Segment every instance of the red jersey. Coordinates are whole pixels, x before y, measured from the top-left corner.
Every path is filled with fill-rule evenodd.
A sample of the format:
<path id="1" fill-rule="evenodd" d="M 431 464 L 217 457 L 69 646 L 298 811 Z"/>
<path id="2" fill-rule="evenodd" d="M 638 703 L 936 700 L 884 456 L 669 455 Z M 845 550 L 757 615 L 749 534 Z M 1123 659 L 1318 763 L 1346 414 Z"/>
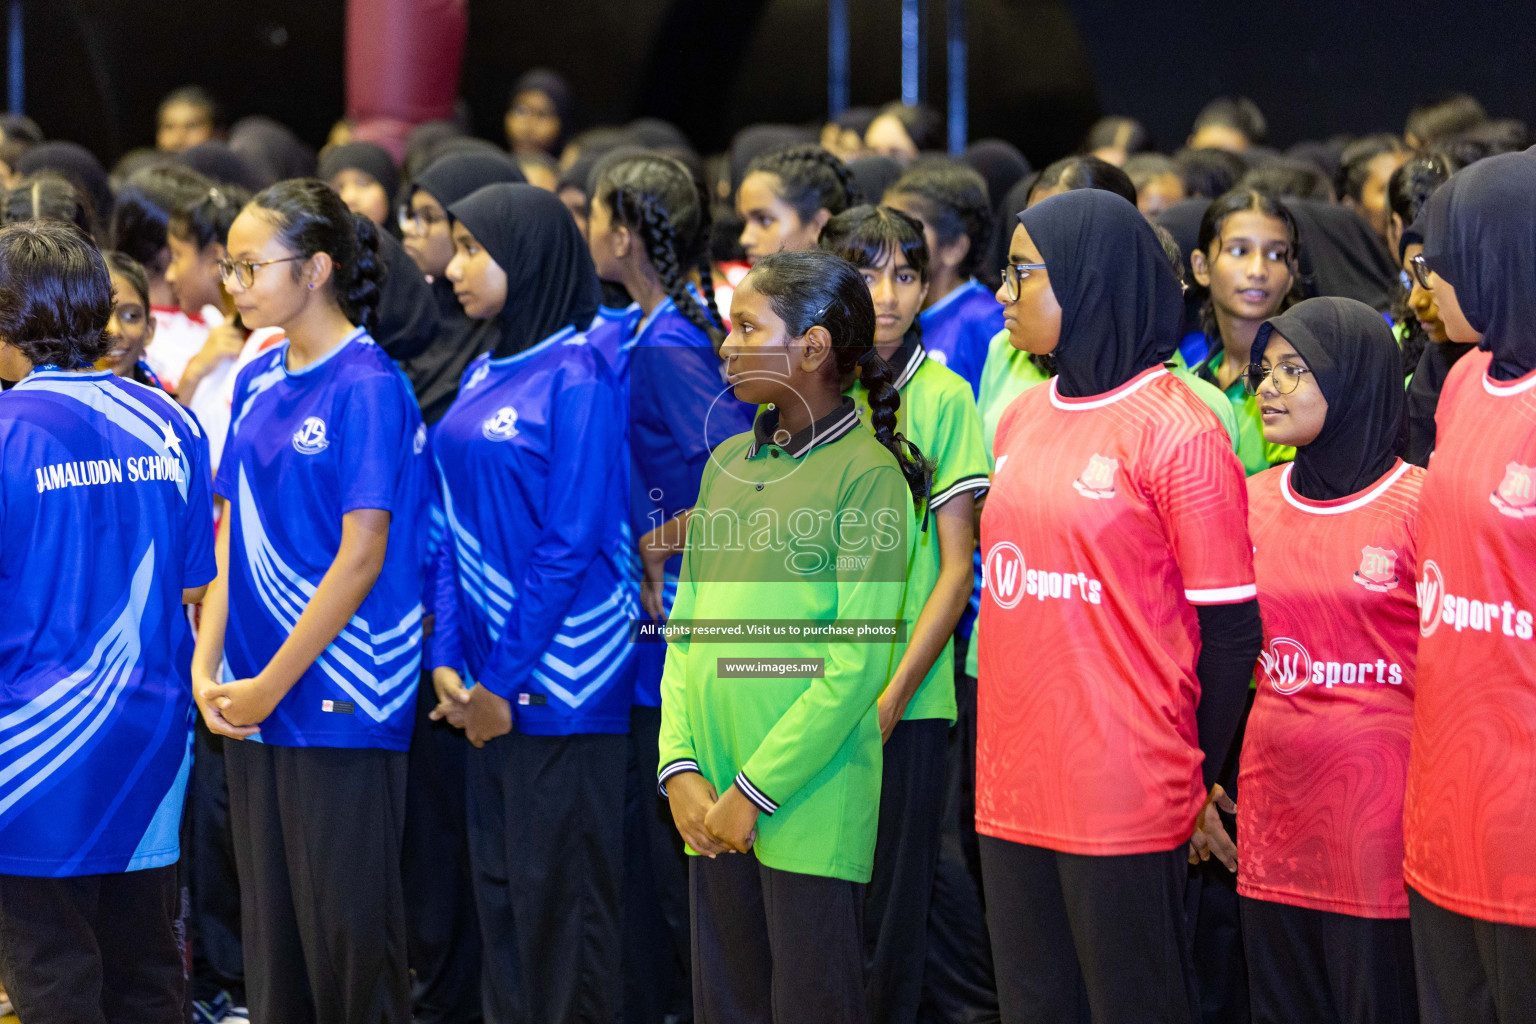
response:
<path id="1" fill-rule="evenodd" d="M 1065 852 L 1104 855 L 1167 851 L 1187 841 L 1204 796 L 1196 726 L 1198 626 L 1193 604 L 1239 603 L 1255 597 L 1243 470 L 1219 421 L 1180 381 L 1158 366 L 1104 395 L 1088 399 L 1063 398 L 1052 384 L 1026 391 L 1004 412 L 995 437 L 995 474 L 981 522 L 984 561 L 979 660 L 977 828 L 987 835 Z"/>
<path id="2" fill-rule="evenodd" d="M 1409 757 L 1418 628 L 1414 528 L 1424 471 L 1401 461 L 1363 493 L 1330 502 L 1310 501 L 1290 489 L 1292 466 L 1275 467 L 1248 480 L 1249 518 L 1265 643 L 1257 669 L 1257 690 L 1242 749 L 1238 794 L 1239 893 L 1253 898 L 1336 913 L 1375 918 L 1406 918 L 1409 911 L 1403 877 L 1402 807 Z"/>
<path id="3" fill-rule="evenodd" d="M 1424 485 L 1419 517 L 1420 597 L 1419 676 L 1405 812 L 1407 882 L 1422 895 L 1446 909 L 1468 916 L 1529 927 L 1536 926 L 1536 643 L 1533 639 L 1536 581 L 1536 372 L 1509 383 L 1488 379 L 1489 352 L 1470 352 L 1455 365 L 1445 384 L 1436 414 L 1437 442 Z"/>

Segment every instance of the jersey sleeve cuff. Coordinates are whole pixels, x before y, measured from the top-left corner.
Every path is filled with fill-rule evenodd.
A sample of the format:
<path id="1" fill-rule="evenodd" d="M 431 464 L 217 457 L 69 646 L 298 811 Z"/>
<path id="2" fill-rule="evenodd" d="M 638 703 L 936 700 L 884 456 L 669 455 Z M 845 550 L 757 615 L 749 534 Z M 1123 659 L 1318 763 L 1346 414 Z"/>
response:
<path id="1" fill-rule="evenodd" d="M 1240 586 L 1210 589 L 1186 589 L 1185 594 L 1186 599 L 1190 604 L 1203 605 L 1236 604 L 1256 599 L 1256 584 L 1249 584 Z"/>
<path id="2" fill-rule="evenodd" d="M 512 687 L 504 685 L 500 679 L 487 671 L 483 673 L 474 680 L 479 685 L 483 686 L 490 692 L 507 701 L 514 703 Z"/>
<path id="3" fill-rule="evenodd" d="M 738 772 L 733 782 L 740 792 L 764 814 L 771 816 L 778 810 L 779 805 L 768 797 L 749 780 L 744 772 Z"/>
<path id="4" fill-rule="evenodd" d="M 658 775 L 658 791 L 663 798 L 668 796 L 665 783 L 669 778 L 685 772 L 702 773 L 696 760 L 688 758 L 675 760 L 662 767 Z"/>
<path id="5" fill-rule="evenodd" d="M 970 492 L 979 497 L 990 489 L 990 478 L 984 474 L 976 474 L 959 479 L 931 496 L 928 505 L 930 511 L 936 511 L 949 501 L 963 493 Z"/>

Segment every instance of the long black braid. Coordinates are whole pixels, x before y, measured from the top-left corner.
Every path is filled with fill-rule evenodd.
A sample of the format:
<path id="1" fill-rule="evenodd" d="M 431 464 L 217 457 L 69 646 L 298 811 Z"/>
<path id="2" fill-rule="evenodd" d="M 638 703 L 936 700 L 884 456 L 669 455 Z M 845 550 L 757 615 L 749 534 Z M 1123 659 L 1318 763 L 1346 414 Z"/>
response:
<path id="1" fill-rule="evenodd" d="M 893 454 L 917 504 L 926 511 L 931 494 L 933 463 L 897 429 L 900 394 L 895 385 L 895 372 L 874 347 L 875 313 L 868 286 L 855 266 L 836 254 L 820 250 L 775 253 L 758 259 L 749 275 L 755 289 L 766 297 L 792 337 L 801 336 L 813 326 L 822 325 L 829 332 L 840 389 L 846 391 L 858 379 L 868 392 L 871 425 L 876 440 Z"/>
<path id="2" fill-rule="evenodd" d="M 611 209 L 615 223 L 637 233 L 645 247 L 646 255 L 662 286 L 681 314 L 708 336 L 717 351 L 724 338 L 723 325 L 715 303 L 707 250 L 709 215 L 693 176 L 679 160 L 657 154 L 641 154 L 618 161 L 604 171 L 594 191 L 594 200 Z M 699 265 L 705 303 L 701 305 L 688 289 L 685 267 Z"/>
<path id="3" fill-rule="evenodd" d="M 747 173 L 761 172 L 777 176 L 778 184 L 774 191 L 779 198 L 793 207 L 802 220 L 809 220 L 822 208 L 834 216 L 853 205 L 854 183 L 847 165 L 832 153 L 818 145 L 802 144 L 775 150 L 756 158 L 749 166 Z"/>

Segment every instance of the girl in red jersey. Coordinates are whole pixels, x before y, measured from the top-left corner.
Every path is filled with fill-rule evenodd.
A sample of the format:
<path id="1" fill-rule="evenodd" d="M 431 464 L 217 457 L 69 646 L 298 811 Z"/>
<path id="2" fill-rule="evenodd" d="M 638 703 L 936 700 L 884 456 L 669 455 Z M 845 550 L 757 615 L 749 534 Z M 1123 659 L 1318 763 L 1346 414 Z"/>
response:
<path id="1" fill-rule="evenodd" d="M 1419 517 L 1420 597 L 1419 673 L 1405 809 L 1406 875 L 1423 1022 L 1530 1021 L 1536 1005 L 1536 643 L 1532 637 L 1536 606 L 1536 518 L 1536 247 L 1536 152 L 1489 157 L 1453 175 L 1426 203 L 1423 261 L 1450 341 L 1480 344 L 1456 363 L 1444 384 L 1436 416 L 1437 439 L 1423 488 Z"/>
<path id="2" fill-rule="evenodd" d="M 996 433 L 994 482 L 981 521 L 985 584 L 981 607 L 977 766 L 977 827 L 1003 1021 L 1190 1022 L 1198 1007 L 1183 905 L 1187 847 L 1243 711 L 1249 676 L 1261 642 L 1241 467 L 1217 417 L 1163 366 L 1177 345 L 1183 292 L 1152 228 L 1128 200 L 1101 190 L 1075 190 L 1046 200 L 1020 214 L 999 295 L 1012 345 L 1034 354 L 1053 353 L 1059 374 L 1049 385 L 1026 391 L 1005 411 Z"/>
<path id="3" fill-rule="evenodd" d="M 1265 442 L 1297 447 L 1296 461 L 1249 478 L 1249 523 L 1266 645 L 1259 658 L 1257 695 L 1247 725 L 1240 765 L 1238 888 L 1254 1024 L 1374 1022 L 1404 1024 L 1417 1021 L 1407 896 L 1403 883 L 1402 799 L 1409 753 L 1417 640 L 1415 519 L 1423 471 L 1399 459 L 1404 407 L 1400 350 L 1386 321 L 1369 306 L 1349 298 L 1312 298 L 1263 323 L 1255 337 L 1247 383 L 1262 415 Z"/>

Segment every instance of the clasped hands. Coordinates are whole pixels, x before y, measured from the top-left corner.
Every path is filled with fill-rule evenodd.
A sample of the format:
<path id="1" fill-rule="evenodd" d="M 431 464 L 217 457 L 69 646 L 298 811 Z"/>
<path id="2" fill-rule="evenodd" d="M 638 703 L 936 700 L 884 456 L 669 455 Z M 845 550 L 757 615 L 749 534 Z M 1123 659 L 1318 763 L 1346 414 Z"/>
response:
<path id="1" fill-rule="evenodd" d="M 464 731 L 467 739 L 477 749 L 490 740 L 510 733 L 512 729 L 511 703 L 479 684 L 465 689 L 461 675 L 451 668 L 440 667 L 433 670 L 432 680 L 438 704 L 428 715 L 432 721 L 446 721 L 451 725 Z"/>
<path id="2" fill-rule="evenodd" d="M 674 775 L 666 781 L 667 794 L 676 827 L 688 846 L 701 855 L 713 858 L 722 853 L 748 853 L 756 839 L 756 825 L 759 809 L 732 784 L 722 797 L 702 774 L 689 771 Z"/>

